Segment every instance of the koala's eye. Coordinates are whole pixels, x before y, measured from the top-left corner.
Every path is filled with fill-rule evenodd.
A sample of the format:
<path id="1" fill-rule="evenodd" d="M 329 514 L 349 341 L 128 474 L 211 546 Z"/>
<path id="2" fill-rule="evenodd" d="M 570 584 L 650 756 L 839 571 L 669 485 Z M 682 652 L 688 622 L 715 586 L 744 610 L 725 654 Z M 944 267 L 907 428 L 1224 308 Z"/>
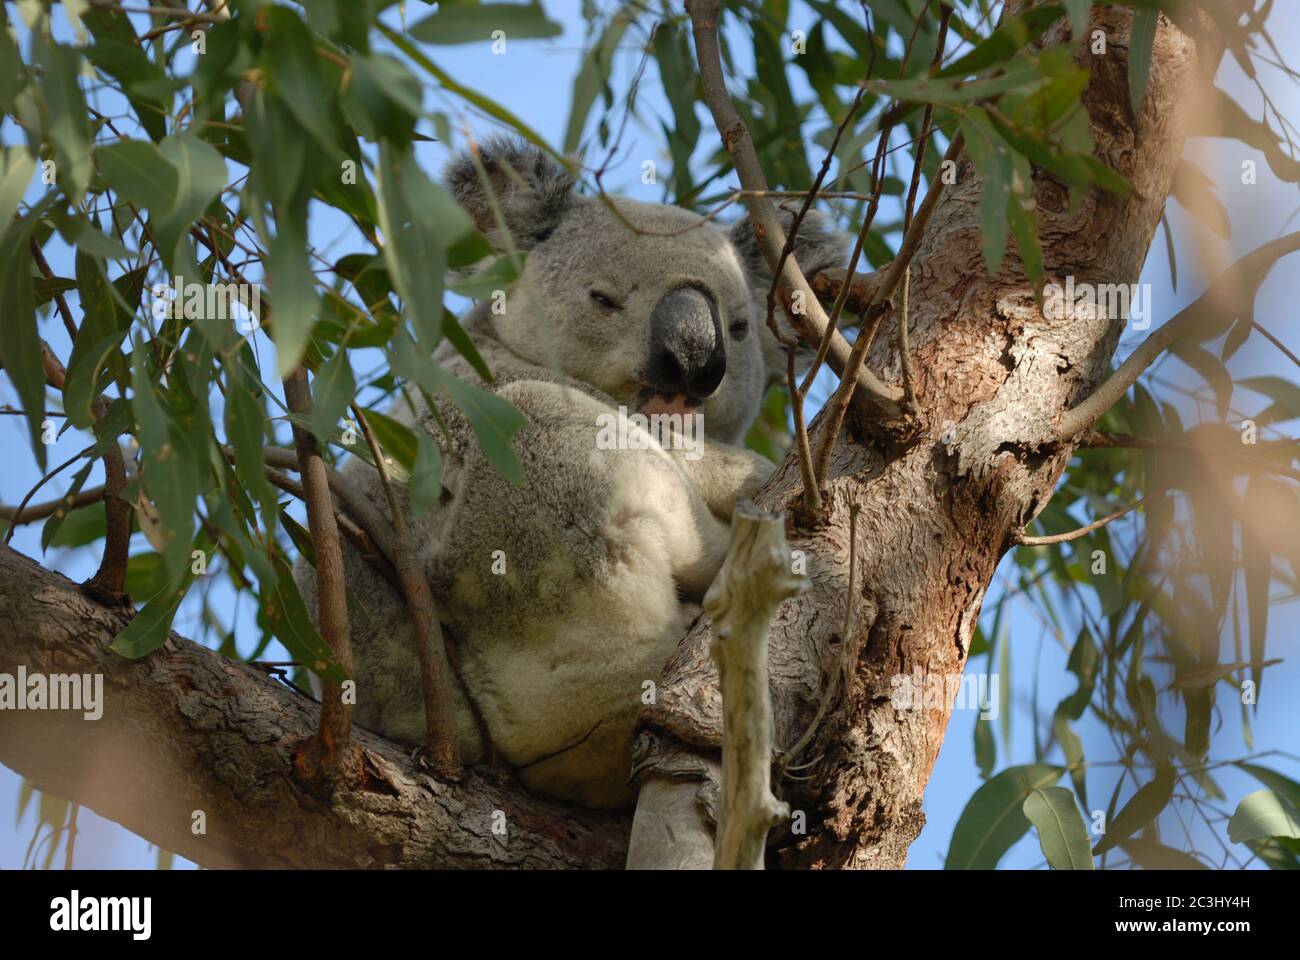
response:
<path id="1" fill-rule="evenodd" d="M 749 327 L 749 321 L 745 318 L 741 318 L 732 322 L 729 328 L 730 335 L 736 339 L 741 339 L 748 333 Z"/>
<path id="2" fill-rule="evenodd" d="M 611 311 L 621 309 L 621 305 L 615 301 L 612 297 L 598 290 L 593 289 L 589 295 L 592 302 L 602 309 Z"/>

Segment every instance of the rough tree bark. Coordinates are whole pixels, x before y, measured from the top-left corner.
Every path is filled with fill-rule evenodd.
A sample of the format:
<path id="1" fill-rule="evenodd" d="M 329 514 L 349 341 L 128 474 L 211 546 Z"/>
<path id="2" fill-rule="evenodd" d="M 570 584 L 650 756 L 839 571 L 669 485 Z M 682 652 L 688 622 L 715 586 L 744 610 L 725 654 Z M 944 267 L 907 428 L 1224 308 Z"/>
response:
<path id="1" fill-rule="evenodd" d="M 902 712 L 890 704 L 892 676 L 961 674 L 985 593 L 1000 558 L 1047 502 L 1075 447 L 1052 436 L 1061 414 L 1089 393 L 1104 376 L 1124 324 L 1102 319 L 1047 320 L 1038 310 L 1014 245 L 997 276 L 989 274 L 982 259 L 978 218 L 980 183 L 968 159 L 962 158 L 956 184 L 946 189 L 911 267 L 910 338 L 922 427 L 920 442 L 900 451 L 876 440 L 869 422 L 839 440 L 828 476 L 828 517 L 820 529 L 789 528 L 790 547 L 805 552 L 812 589 L 780 607 L 773 626 L 770 663 L 777 749 L 795 744 L 816 715 L 823 690 L 840 691 L 802 757 L 782 757 L 784 764 L 816 761 L 775 786 L 794 811 L 806 815 L 806 833 L 772 831 L 768 865 L 792 868 L 901 868 L 924 822 L 920 800 L 941 746 L 951 707 Z M 1048 281 L 1073 273 L 1079 283 L 1136 282 L 1171 185 L 1198 87 L 1211 80 L 1223 47 L 1207 35 L 1193 41 L 1162 17 L 1154 50 L 1148 91 L 1139 118 L 1129 106 L 1127 61 L 1131 12 L 1121 8 L 1095 9 L 1092 29 L 1105 29 L 1108 53 L 1100 57 L 1078 48 L 1092 74 L 1084 99 L 1098 156 L 1126 177 L 1134 188 L 1125 198 L 1091 189 L 1071 212 L 1066 188 L 1046 172 L 1035 170 L 1034 187 Z M 637 745 L 637 777 L 642 789 L 629 866 L 700 865 L 708 862 L 712 812 L 715 808 L 722 713 L 708 623 L 700 620 L 666 667 L 655 705 L 645 710 Z M 755 500 L 762 509 L 794 511 L 801 484 L 798 468 L 789 458 Z M 856 504 L 859 574 L 851 636 L 840 636 L 848 578 L 850 512 Z M 901 378 L 892 336 L 881 335 L 869 354 L 869 365 L 891 383 Z M 1070 32 L 1063 21 L 1044 40 L 1061 43 Z"/>
<path id="2" fill-rule="evenodd" d="M 1037 309 L 1013 248 L 997 276 L 988 275 L 980 254 L 978 178 L 963 159 L 957 183 L 946 190 L 911 269 L 910 333 L 923 440 L 901 451 L 879 443 L 864 423 L 836 446 L 829 476 L 828 517 L 819 529 L 789 528 L 790 545 L 806 554 L 811 590 L 781 606 L 772 625 L 770 662 L 776 746 L 794 745 L 816 715 L 823 690 L 839 691 L 801 757 L 782 757 L 782 767 L 812 761 L 797 780 L 778 780 L 773 787 L 808 821 L 806 836 L 774 830 L 768 862 L 785 867 L 900 867 L 923 822 L 920 801 L 948 722 L 948 708 L 900 713 L 890 704 L 890 677 L 911 672 L 960 673 L 985 592 L 1000 557 L 1048 499 L 1074 447 L 1052 436 L 1057 419 L 1102 378 L 1122 329 L 1107 321 L 1047 321 Z M 71 582 L 4 547 L 0 550 L 0 671 L 96 672 L 105 674 L 105 718 L 92 723 L 70 713 L 0 711 L 0 762 L 56 794 L 74 799 L 159 844 L 208 866 L 441 866 L 614 867 L 624 862 L 631 817 L 588 812 L 528 796 L 507 779 L 475 771 L 461 784 L 438 784 L 419 772 L 399 747 L 355 730 L 367 774 L 363 788 L 321 796 L 294 778 L 293 749 L 312 734 L 319 707 L 254 670 L 173 635 L 160 651 L 138 662 L 107 651 L 121 614 L 94 604 Z M 1072 212 L 1062 185 L 1039 170 L 1034 183 L 1048 274 L 1099 283 L 1136 281 L 1171 185 L 1196 87 L 1211 77 L 1223 51 L 1212 39 L 1195 42 L 1162 19 L 1140 119 L 1128 108 L 1128 10 L 1096 10 L 1093 27 L 1107 30 L 1109 53 L 1089 60 L 1093 78 L 1085 95 L 1098 155 L 1126 176 L 1136 189 L 1126 198 L 1090 191 Z M 632 836 L 629 862 L 708 866 L 713 858 L 709 811 L 715 807 L 722 715 L 708 625 L 701 620 L 672 657 L 637 741 L 641 837 Z M 799 495 L 799 467 L 787 459 L 757 501 L 764 510 L 789 509 Z M 842 636 L 848 578 L 850 510 L 859 507 L 851 636 Z M 869 356 L 870 367 L 890 383 L 900 379 L 891 336 L 881 335 Z M 205 811 L 207 834 L 193 835 L 191 814 Z M 675 844 L 655 843 L 664 823 L 673 824 Z M 491 832 L 496 810 L 505 813 L 506 838 Z M 1069 28 L 1063 22 L 1047 40 L 1061 40 Z"/>
<path id="3" fill-rule="evenodd" d="M 361 784 L 322 795 L 318 782 L 295 777 L 294 749 L 315 735 L 319 705 L 260 672 L 173 634 L 161 649 L 140 661 L 127 660 L 107 648 L 125 622 L 120 613 L 90 601 L 75 583 L 0 545 L 0 673 L 100 673 L 104 676 L 103 716 L 89 721 L 80 712 L 0 710 L 0 761 L 44 790 L 72 799 L 157 844 L 208 867 L 444 867 L 583 868 L 622 866 L 627 844 L 629 817 L 596 813 L 537 798 L 519 790 L 512 779 L 476 772 L 457 785 L 440 784 L 419 770 L 404 749 L 354 726 L 351 741 L 360 748 Z M 206 834 L 193 833 L 194 811 L 203 811 Z"/>

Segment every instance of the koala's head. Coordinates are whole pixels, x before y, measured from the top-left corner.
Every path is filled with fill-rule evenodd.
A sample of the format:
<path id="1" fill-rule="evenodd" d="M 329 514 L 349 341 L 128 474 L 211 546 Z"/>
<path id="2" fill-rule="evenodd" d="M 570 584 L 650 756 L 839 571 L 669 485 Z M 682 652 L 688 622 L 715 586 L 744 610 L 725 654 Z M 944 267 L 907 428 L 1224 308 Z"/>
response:
<path id="1" fill-rule="evenodd" d="M 497 336 L 518 356 L 598 387 L 618 403 L 645 413 L 702 413 L 706 434 L 721 441 L 738 442 L 759 410 L 769 369 L 784 370 L 777 343 L 765 326 L 765 299 L 771 277 L 746 218 L 726 231 L 697 214 L 674 206 L 576 195 L 574 177 L 542 151 L 513 140 L 494 140 L 479 146 L 478 164 L 467 154 L 454 159 L 444 175 L 448 188 L 498 249 L 504 246 L 492 198 L 518 249 L 528 251 L 524 273 L 509 294 L 504 313 L 491 318 Z M 839 264 L 844 246 L 820 218 L 805 221 L 795 252 L 806 272 Z"/>

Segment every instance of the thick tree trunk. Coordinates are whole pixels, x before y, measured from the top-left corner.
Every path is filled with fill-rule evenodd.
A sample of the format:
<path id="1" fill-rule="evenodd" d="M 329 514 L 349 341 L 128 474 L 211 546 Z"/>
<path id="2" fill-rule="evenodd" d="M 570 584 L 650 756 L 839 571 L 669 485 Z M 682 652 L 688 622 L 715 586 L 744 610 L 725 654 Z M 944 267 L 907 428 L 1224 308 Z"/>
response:
<path id="1" fill-rule="evenodd" d="M 805 551 L 812 589 L 780 607 L 772 630 L 770 663 L 777 749 L 793 746 L 811 722 L 826 689 L 836 698 L 802 757 L 783 758 L 786 763 L 816 762 L 774 785 L 797 816 L 770 835 L 769 862 L 789 868 L 900 868 L 924 821 L 920 800 L 942 743 L 951 707 L 900 711 L 891 702 L 895 675 L 961 675 L 985 591 L 1013 536 L 1044 507 L 1074 448 L 1046 445 L 1056 420 L 1104 377 L 1124 324 L 1103 319 L 1047 321 L 1037 307 L 1013 245 L 998 276 L 990 276 L 982 259 L 978 218 L 980 184 L 968 159 L 961 160 L 956 184 L 947 188 L 911 268 L 911 340 L 923 427 L 920 442 L 902 451 L 874 446 L 871 424 L 858 424 L 854 443 L 842 437 L 829 474 L 829 517 L 822 528 L 788 530 L 792 549 Z M 1142 115 L 1136 121 L 1129 106 L 1127 52 L 1131 14 L 1120 8 L 1096 10 L 1093 28 L 1107 31 L 1107 55 L 1078 54 L 1093 73 L 1085 97 L 1097 154 L 1134 186 L 1126 198 L 1091 189 L 1073 212 L 1063 185 L 1039 170 L 1033 183 L 1048 279 L 1101 283 L 1136 283 L 1171 185 L 1198 88 L 1210 79 L 1221 54 L 1161 21 Z M 639 783 L 656 785 L 638 809 L 630 866 L 706 863 L 711 811 L 715 808 L 722 711 L 715 667 L 708 654 L 712 628 L 702 619 L 666 667 L 656 704 L 645 711 L 637 746 Z M 798 468 L 788 459 L 757 499 L 760 508 L 795 513 L 801 483 Z M 888 317 L 868 361 L 890 383 L 900 378 Z M 850 509 L 857 504 L 857 585 L 848 598 Z M 842 637 L 846 602 L 852 602 L 850 635 Z M 1061 41 L 1070 29 L 1062 22 L 1047 41 Z"/>
<path id="2" fill-rule="evenodd" d="M 581 810 L 530 796 L 509 779 L 473 774 L 457 785 L 439 784 L 417 768 L 401 748 L 355 727 L 352 739 L 362 749 L 363 783 L 323 797 L 295 773 L 295 748 L 315 735 L 319 705 L 259 672 L 173 634 L 162 649 L 136 662 L 111 652 L 107 646 L 124 624 L 119 615 L 89 600 L 77 585 L 0 545 L 0 673 L 97 674 L 104 675 L 103 718 L 89 721 L 78 711 L 0 710 L 0 761 L 47 791 L 73 799 L 145 838 L 208 867 L 444 867 L 591 868 L 623 866 L 630 818 Z M 206 833 L 194 833 L 198 811 L 202 811 Z"/>

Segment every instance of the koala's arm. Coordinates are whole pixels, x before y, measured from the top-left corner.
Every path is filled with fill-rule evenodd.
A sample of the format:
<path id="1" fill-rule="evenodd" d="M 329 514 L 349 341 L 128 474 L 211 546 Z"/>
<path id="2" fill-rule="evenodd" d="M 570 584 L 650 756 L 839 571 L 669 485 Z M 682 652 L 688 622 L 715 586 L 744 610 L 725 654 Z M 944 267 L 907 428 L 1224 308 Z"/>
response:
<path id="1" fill-rule="evenodd" d="M 738 500 L 753 497 L 774 471 L 774 464 L 766 458 L 748 449 L 715 442 L 706 442 L 700 456 L 692 460 L 679 451 L 674 451 L 676 459 L 691 484 L 713 515 L 728 524 Z"/>

